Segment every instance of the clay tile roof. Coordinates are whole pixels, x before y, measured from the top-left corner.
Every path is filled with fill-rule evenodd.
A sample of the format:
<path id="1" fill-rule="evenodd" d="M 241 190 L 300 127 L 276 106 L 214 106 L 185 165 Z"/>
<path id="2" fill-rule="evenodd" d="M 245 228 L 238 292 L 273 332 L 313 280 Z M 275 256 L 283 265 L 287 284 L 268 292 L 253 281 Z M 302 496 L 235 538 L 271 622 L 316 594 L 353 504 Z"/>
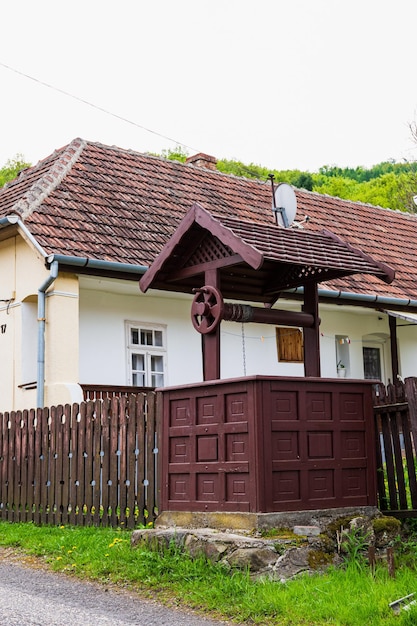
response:
<path id="1" fill-rule="evenodd" d="M 47 254 L 65 255 L 128 264 L 150 266 L 192 205 L 197 203 L 216 216 L 270 225 L 272 220 L 270 183 L 231 176 L 205 168 L 76 139 L 23 173 L 0 191 L 0 217 L 18 214 L 25 226 Z M 296 189 L 298 208 L 296 220 L 301 221 L 307 214 L 310 218 L 303 231 L 321 231 L 325 228 L 378 261 L 384 262 L 396 271 L 395 279 L 389 287 L 374 276 L 362 275 L 342 277 L 319 286 L 353 292 L 378 294 L 401 299 L 417 299 L 417 264 L 415 260 L 417 245 L 416 216 Z"/>

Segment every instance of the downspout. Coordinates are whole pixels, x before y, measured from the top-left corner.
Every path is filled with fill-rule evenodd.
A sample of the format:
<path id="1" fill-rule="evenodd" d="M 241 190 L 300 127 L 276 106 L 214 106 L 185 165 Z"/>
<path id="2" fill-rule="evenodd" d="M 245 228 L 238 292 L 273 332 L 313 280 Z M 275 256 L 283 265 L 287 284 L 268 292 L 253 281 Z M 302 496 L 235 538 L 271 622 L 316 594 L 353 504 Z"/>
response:
<path id="1" fill-rule="evenodd" d="M 53 261 L 50 267 L 50 274 L 38 290 L 38 350 L 37 373 L 37 408 L 44 408 L 44 393 L 45 371 L 45 336 L 46 292 L 58 276 L 58 261 Z"/>

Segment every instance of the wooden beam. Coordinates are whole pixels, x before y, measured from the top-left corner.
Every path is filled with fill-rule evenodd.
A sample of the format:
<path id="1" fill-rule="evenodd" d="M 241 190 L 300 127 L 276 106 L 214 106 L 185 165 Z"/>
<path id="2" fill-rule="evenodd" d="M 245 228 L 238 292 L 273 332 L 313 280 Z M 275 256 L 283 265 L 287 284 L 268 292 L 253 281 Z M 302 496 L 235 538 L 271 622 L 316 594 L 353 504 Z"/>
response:
<path id="1" fill-rule="evenodd" d="M 320 364 L 320 344 L 318 306 L 318 288 L 316 283 L 308 283 L 304 285 L 304 299 L 303 312 L 313 315 L 315 322 L 313 326 L 304 328 L 304 365 L 306 377 L 321 377 Z"/>
<path id="2" fill-rule="evenodd" d="M 213 332 L 202 335 L 203 372 L 203 377 L 204 381 L 215 380 L 220 379 L 220 322 Z M 205 284 L 216 288 L 220 290 L 220 274 L 218 269 L 209 269 L 205 274 Z"/>

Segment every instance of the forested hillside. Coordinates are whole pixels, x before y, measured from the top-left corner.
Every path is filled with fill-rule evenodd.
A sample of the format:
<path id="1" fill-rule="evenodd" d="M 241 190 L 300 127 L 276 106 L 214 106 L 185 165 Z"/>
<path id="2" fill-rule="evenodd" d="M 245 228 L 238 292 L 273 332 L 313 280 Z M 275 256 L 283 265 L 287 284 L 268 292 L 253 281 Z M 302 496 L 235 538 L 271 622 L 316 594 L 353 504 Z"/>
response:
<path id="1" fill-rule="evenodd" d="M 269 174 L 273 174 L 276 182 L 286 182 L 298 188 L 302 188 L 324 194 L 400 210 L 417 211 L 413 198 L 417 193 L 417 161 L 400 163 L 394 162 L 383 162 L 368 169 L 360 166 L 353 168 L 344 168 L 326 165 L 320 168 L 318 172 L 311 173 L 298 170 L 273 170 L 252 163 L 248 165 L 237 161 L 229 160 L 218 160 L 217 169 L 223 172 L 249 178 L 268 180 Z M 170 159 L 184 161 L 188 156 L 179 147 L 174 150 L 164 152 L 164 156 Z"/>
<path id="2" fill-rule="evenodd" d="M 368 203 L 394 209 L 416 212 L 417 208 L 412 198 L 417 195 L 417 161 L 400 163 L 394 162 L 383 162 L 370 168 L 366 168 L 359 166 L 355 168 L 344 168 L 326 165 L 320 168 L 318 172 L 305 172 L 298 170 L 274 170 L 252 163 L 247 165 L 237 161 L 223 159 L 218 161 L 217 169 L 222 172 L 239 176 L 267 181 L 270 174 L 274 175 L 275 182 L 286 182 L 296 187 L 346 199 Z M 22 155 L 18 155 L 14 158 L 9 160 L 0 170 L 0 187 L 17 176 L 19 171 L 29 166 L 25 161 Z M 178 146 L 177 149 L 164 151 L 163 156 L 172 160 L 185 161 L 188 155 Z"/>

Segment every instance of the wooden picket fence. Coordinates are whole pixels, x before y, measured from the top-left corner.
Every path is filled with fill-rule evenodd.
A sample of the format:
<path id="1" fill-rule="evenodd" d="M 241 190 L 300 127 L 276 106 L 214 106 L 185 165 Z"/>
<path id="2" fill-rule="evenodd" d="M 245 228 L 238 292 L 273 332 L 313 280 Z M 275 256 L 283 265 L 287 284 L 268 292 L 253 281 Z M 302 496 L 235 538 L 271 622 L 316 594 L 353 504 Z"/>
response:
<path id="1" fill-rule="evenodd" d="M 16 522 L 32 521 L 38 524 L 116 526 L 131 528 L 154 521 L 157 514 L 157 442 L 159 429 L 156 392 L 141 393 L 85 402 L 78 404 L 12 412 L 0 414 L 0 519 Z"/>
<path id="2" fill-rule="evenodd" d="M 404 382 L 400 382 L 386 386 L 376 385 L 374 389 L 374 413 L 376 429 L 376 448 L 378 503 L 380 510 L 384 513 L 402 518 L 407 517 L 417 517 L 417 489 L 416 466 L 417 420 L 417 378 L 409 378 Z"/>

